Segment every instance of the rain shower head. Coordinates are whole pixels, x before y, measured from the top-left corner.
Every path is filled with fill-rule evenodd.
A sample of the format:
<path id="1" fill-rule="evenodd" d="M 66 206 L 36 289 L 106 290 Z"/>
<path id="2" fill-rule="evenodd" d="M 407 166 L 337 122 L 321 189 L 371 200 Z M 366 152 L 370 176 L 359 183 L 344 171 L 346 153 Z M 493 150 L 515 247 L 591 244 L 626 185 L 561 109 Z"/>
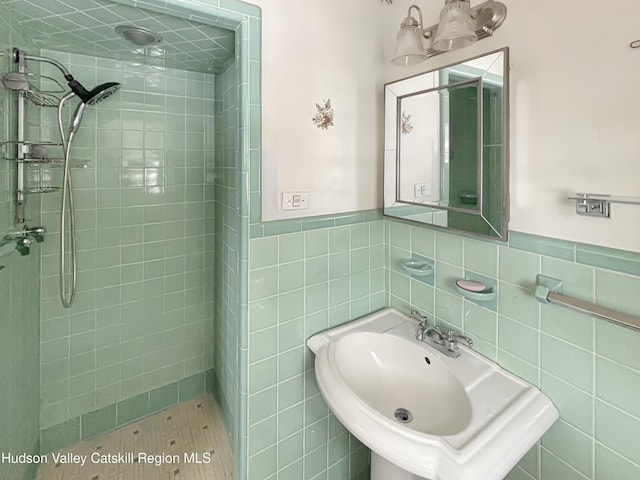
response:
<path id="1" fill-rule="evenodd" d="M 162 38 L 160 35 L 146 28 L 133 25 L 120 25 L 115 27 L 116 33 L 128 41 L 138 46 L 142 46 L 142 47 L 161 42 Z"/>

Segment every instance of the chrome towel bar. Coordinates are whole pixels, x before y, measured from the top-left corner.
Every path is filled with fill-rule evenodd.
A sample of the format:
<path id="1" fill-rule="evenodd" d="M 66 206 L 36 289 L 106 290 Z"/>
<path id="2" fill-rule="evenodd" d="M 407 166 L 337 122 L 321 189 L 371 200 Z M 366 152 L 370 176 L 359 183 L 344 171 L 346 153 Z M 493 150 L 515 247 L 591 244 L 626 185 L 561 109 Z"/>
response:
<path id="1" fill-rule="evenodd" d="M 618 203 L 636 205 L 640 205 L 640 197 L 631 197 L 581 193 L 578 193 L 568 196 L 568 199 L 576 201 L 576 214 L 583 215 L 610 218 L 610 203 Z"/>
<path id="2" fill-rule="evenodd" d="M 610 309 L 590 302 L 563 295 L 563 281 L 543 275 L 536 275 L 537 287 L 534 294 L 537 300 L 542 303 L 558 305 L 572 310 L 599 318 L 630 328 L 640 331 L 640 317 Z"/>

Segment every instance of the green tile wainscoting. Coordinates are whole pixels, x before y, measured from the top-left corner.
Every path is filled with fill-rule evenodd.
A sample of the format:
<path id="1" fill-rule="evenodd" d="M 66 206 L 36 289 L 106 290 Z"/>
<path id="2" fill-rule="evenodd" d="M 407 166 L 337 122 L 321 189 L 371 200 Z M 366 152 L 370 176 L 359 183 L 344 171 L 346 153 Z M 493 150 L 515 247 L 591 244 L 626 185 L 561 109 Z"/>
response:
<path id="1" fill-rule="evenodd" d="M 560 411 L 560 419 L 509 475 L 506 480 L 594 480 L 632 480 L 640 477 L 640 408 L 637 401 L 640 391 L 640 333 L 611 323 L 553 305 L 541 305 L 533 296 L 537 273 L 564 280 L 565 294 L 637 315 L 640 311 L 640 254 L 510 231 L 509 244 L 481 240 L 392 220 L 385 220 L 388 263 L 390 305 L 405 312 L 412 305 L 445 327 L 458 330 L 474 339 L 474 348 L 503 367 L 537 386 L 550 397 Z M 497 284 L 498 300 L 493 308 L 463 299 L 453 287 L 456 278 L 484 277 Z M 399 266 L 399 260 L 416 254 L 435 261 L 434 286 L 429 286 L 406 274 Z"/>
<path id="2" fill-rule="evenodd" d="M 93 438 L 105 433 L 166 409 L 180 402 L 188 401 L 205 392 L 213 392 L 214 370 L 206 371 L 137 395 L 119 402 L 82 415 L 59 424 L 43 429 L 40 433 L 40 453 L 45 454 L 71 445 L 82 440 Z"/>
<path id="3" fill-rule="evenodd" d="M 373 211 L 266 223 L 254 228 L 250 246 L 249 296 L 248 455 L 249 461 L 248 480 L 291 480 L 328 478 L 341 480 L 369 478 L 369 452 L 355 437 L 351 436 L 329 411 L 318 390 L 314 374 L 314 357 L 305 344 L 307 338 L 317 332 L 343 323 L 387 306 L 384 234 L 384 224 L 379 211 Z"/>
<path id="4" fill-rule="evenodd" d="M 351 320 L 390 305 L 406 312 L 413 305 L 441 324 L 473 336 L 477 350 L 543 390 L 559 408 L 562 418 L 510 474 L 508 480 L 605 479 L 631 480 L 640 477 L 640 466 L 635 450 L 629 448 L 640 440 L 640 413 L 632 400 L 640 393 L 640 333 L 551 305 L 541 305 L 532 297 L 537 272 L 565 280 L 565 293 L 630 312 L 640 310 L 640 299 L 632 292 L 640 290 L 640 254 L 510 231 L 510 243 L 483 240 L 385 218 L 376 210 L 251 225 L 249 329 L 249 479 L 350 478 L 367 478 L 367 449 L 341 427 L 319 396 L 313 373 L 313 357 L 304 342 L 313 333 Z M 498 285 L 498 301 L 487 308 L 462 298 L 453 287 L 454 279 L 464 276 L 482 278 Z M 432 284 L 408 276 L 397 262 L 415 255 L 433 260 L 437 269 Z"/>

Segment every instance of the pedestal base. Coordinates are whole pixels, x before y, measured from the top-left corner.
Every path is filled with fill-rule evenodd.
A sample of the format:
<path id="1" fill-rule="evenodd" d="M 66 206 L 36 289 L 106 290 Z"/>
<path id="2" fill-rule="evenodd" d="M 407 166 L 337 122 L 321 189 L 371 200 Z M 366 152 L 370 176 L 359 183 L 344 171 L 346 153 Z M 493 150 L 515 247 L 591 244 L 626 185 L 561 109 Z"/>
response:
<path id="1" fill-rule="evenodd" d="M 424 477 L 420 477 L 402 469 L 396 465 L 388 461 L 373 451 L 371 451 L 371 480 L 431 480 Z"/>

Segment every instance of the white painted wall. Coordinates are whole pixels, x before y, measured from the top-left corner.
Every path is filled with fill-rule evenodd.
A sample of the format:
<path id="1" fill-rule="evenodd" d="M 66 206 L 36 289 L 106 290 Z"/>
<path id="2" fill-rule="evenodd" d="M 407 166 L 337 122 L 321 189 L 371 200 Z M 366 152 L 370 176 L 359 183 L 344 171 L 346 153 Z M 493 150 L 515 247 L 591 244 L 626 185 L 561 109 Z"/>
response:
<path id="1" fill-rule="evenodd" d="M 640 197 L 640 49 L 633 50 L 627 45 L 639 37 L 640 2 L 636 0 L 611 0 L 599 7 L 579 0 L 551 1 L 503 0 L 508 8 L 508 18 L 495 35 L 463 50 L 444 54 L 413 67 L 395 67 L 389 63 L 399 25 L 413 0 L 394 0 L 392 6 L 378 0 L 326 0 L 320 1 L 254 0 L 263 10 L 263 221 L 374 208 L 382 206 L 383 86 L 386 82 L 423 72 L 506 46 L 511 48 L 511 230 L 636 251 L 640 251 L 640 206 L 612 205 L 612 219 L 579 217 L 574 213 L 575 205 L 564 198 L 571 192 L 601 193 Z M 288 213 L 280 211 L 280 193 L 287 190 L 311 192 L 309 210 Z M 330 98 L 336 114 L 335 126 L 324 132 L 312 125 L 315 103 Z M 420 2 L 426 24 L 436 23 L 443 1 Z"/>
<path id="2" fill-rule="evenodd" d="M 376 66 L 383 49 L 379 25 L 386 10 L 379 0 L 324 0 L 320 1 L 254 0 L 262 9 L 263 18 L 262 139 L 263 150 L 262 195 L 263 221 L 376 208 L 382 205 L 382 173 L 381 160 L 382 130 L 382 109 L 381 70 Z M 309 210 L 285 212 L 280 210 L 281 194 L 286 191 L 310 191 Z M 325 131 L 316 127 L 311 120 L 316 112 L 315 104 L 331 99 L 335 115 L 334 126 Z"/>
<path id="3" fill-rule="evenodd" d="M 508 6 L 508 15 L 504 24 L 493 36 L 465 49 L 435 57 L 416 67 L 403 68 L 384 63 L 384 83 L 425 71 L 505 46 L 510 47 L 511 71 L 511 230 L 635 251 L 640 251 L 640 206 L 613 205 L 611 219 L 581 217 L 575 214 L 575 204 L 564 199 L 572 191 L 640 197 L 640 49 L 632 50 L 628 45 L 633 40 L 640 39 L 640 3 L 636 0 L 612 0 L 598 8 L 588 2 L 575 0 L 555 1 L 501 0 Z M 411 1 L 396 0 L 384 17 L 383 33 L 386 58 L 392 57 L 395 34 Z M 419 2 L 426 23 L 435 23 L 442 2 Z"/>

